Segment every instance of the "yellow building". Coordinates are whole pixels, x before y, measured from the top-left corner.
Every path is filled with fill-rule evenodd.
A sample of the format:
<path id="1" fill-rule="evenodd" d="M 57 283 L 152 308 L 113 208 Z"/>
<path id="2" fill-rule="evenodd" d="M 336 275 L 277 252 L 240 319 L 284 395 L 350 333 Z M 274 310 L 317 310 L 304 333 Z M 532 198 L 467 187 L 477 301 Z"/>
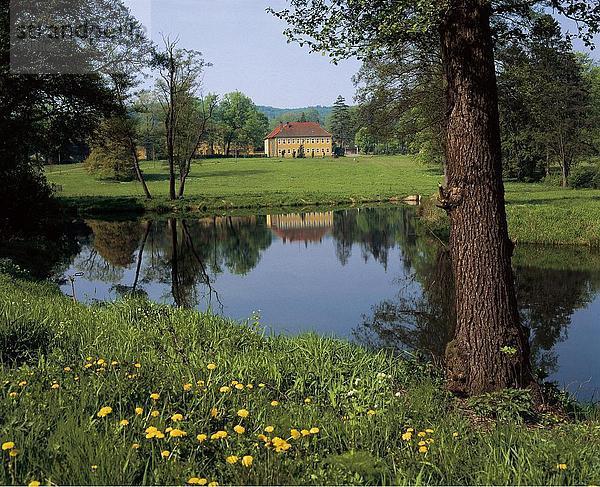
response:
<path id="1" fill-rule="evenodd" d="M 332 135 L 315 122 L 289 122 L 285 124 L 281 124 L 268 135 L 265 140 L 265 155 L 268 157 L 307 157 L 309 158 L 331 156 L 333 147 Z"/>

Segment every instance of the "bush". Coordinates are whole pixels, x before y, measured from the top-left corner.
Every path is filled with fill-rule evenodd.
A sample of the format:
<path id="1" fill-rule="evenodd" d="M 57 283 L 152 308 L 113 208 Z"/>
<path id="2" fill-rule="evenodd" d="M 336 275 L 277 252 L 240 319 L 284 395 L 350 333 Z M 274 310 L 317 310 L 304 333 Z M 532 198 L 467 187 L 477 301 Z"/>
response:
<path id="1" fill-rule="evenodd" d="M 85 166 L 89 173 L 100 179 L 105 179 L 117 181 L 132 181 L 135 176 L 135 172 L 129 157 L 124 153 L 120 151 L 113 151 L 103 147 L 97 147 L 92 150 L 90 155 L 85 162 Z"/>
<path id="2" fill-rule="evenodd" d="M 585 166 L 577 166 L 572 172 L 569 178 L 569 182 L 572 187 L 579 189 L 587 188 L 600 189 L 600 166 L 591 166 L 587 165 Z"/>

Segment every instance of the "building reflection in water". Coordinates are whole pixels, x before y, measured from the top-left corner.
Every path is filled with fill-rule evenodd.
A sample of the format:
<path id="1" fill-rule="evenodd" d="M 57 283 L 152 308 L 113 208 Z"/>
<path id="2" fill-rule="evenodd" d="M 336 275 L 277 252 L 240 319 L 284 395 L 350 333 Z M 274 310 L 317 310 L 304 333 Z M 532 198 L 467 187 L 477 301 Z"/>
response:
<path id="1" fill-rule="evenodd" d="M 297 213 L 280 215 L 267 215 L 266 220 L 267 227 L 271 229 L 273 233 L 281 238 L 284 244 L 297 242 L 311 243 L 321 243 L 324 237 L 332 232 L 334 223 L 334 212 L 328 212 Z"/>

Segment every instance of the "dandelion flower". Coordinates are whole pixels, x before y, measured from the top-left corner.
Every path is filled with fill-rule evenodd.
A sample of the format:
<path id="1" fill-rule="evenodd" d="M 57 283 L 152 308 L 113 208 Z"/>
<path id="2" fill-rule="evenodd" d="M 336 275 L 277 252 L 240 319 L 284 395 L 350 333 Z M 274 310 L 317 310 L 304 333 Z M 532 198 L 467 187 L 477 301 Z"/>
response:
<path id="1" fill-rule="evenodd" d="M 9 393 L 9 397 L 14 398 L 18 396 L 18 393 L 13 391 L 14 392 Z"/>
<path id="2" fill-rule="evenodd" d="M 222 386 L 219 390 L 219 392 L 224 393 L 230 392 L 231 390 L 232 389 L 228 386 Z"/>
<path id="3" fill-rule="evenodd" d="M 182 437 L 187 435 L 187 432 L 184 431 L 176 428 L 174 429 L 172 429 L 169 434 L 170 434 L 171 437 Z"/>
<path id="4" fill-rule="evenodd" d="M 429 428 L 430 429 L 426 429 L 425 431 L 426 433 L 430 433 L 430 434 L 434 432 L 434 430 Z"/>
<path id="5" fill-rule="evenodd" d="M 100 366 L 104 364 L 105 364 L 105 360 L 104 359 L 100 359 L 95 363 Z"/>
<path id="6" fill-rule="evenodd" d="M 310 429 L 310 433 L 313 434 L 317 434 L 321 431 L 320 430 L 318 427 L 314 427 Z"/>
<path id="7" fill-rule="evenodd" d="M 206 487 L 218 487 L 218 482 L 214 481 L 211 482 L 207 484 L 209 485 Z"/>
<path id="8" fill-rule="evenodd" d="M 59 389 L 60 387 L 61 386 L 57 383 L 53 383 L 55 384 L 52 384 L 51 389 Z"/>
<path id="9" fill-rule="evenodd" d="M 237 415 L 242 418 L 247 418 L 249 415 L 249 411 L 245 409 L 240 409 L 239 411 L 238 409 Z"/>
<path id="10" fill-rule="evenodd" d="M 279 401 L 275 400 L 274 399 L 271 403 L 271 406 L 276 407 L 280 404 Z"/>
<path id="11" fill-rule="evenodd" d="M 96 465 L 91 465 L 91 469 L 93 473 L 94 472 L 98 469 L 98 466 Z"/>
<path id="12" fill-rule="evenodd" d="M 268 440 L 268 437 L 263 434 L 258 434 L 257 436 L 258 440 L 265 442 L 269 441 Z"/>
<path id="13" fill-rule="evenodd" d="M 114 366 L 118 365 L 118 361 L 114 360 L 112 362 L 111 360 L 111 365 Z"/>
<path id="14" fill-rule="evenodd" d="M 39 481 L 35 480 L 31 480 L 33 481 L 29 482 L 28 487 L 39 487 L 41 485 Z"/>
<path id="15" fill-rule="evenodd" d="M 300 438 L 301 438 L 302 434 L 296 429 L 292 429 L 290 433 L 291 437 L 296 440 Z"/>
<path id="16" fill-rule="evenodd" d="M 160 394 L 158 393 L 154 393 L 150 394 L 150 396 L 151 399 L 156 401 L 157 400 L 160 398 Z"/>
<path id="17" fill-rule="evenodd" d="M 27 381 L 22 381 L 17 384 L 21 387 L 25 387 L 23 386 L 27 385 Z"/>
<path id="18" fill-rule="evenodd" d="M 198 387 L 204 387 L 205 385 L 205 381 L 203 380 L 198 380 L 197 383 Z"/>
<path id="19" fill-rule="evenodd" d="M 244 427 L 240 425 L 237 425 L 233 428 L 235 432 L 239 434 L 243 434 L 245 433 L 245 429 Z"/>
<path id="20" fill-rule="evenodd" d="M 63 370 L 66 372 L 71 372 L 72 369 L 71 368 L 67 366 L 66 368 L 65 366 Z"/>
<path id="21" fill-rule="evenodd" d="M 253 387 L 254 387 L 252 383 L 250 383 L 246 385 L 246 388 L 249 389 L 253 389 Z"/>
<path id="22" fill-rule="evenodd" d="M 230 464 L 234 464 L 238 462 L 239 459 L 240 458 L 234 455 L 232 455 L 227 457 L 226 458 L 226 462 Z"/>
<path id="23" fill-rule="evenodd" d="M 253 461 L 253 457 L 249 455 L 245 455 L 247 456 L 243 456 L 241 462 L 243 466 L 248 468 L 252 465 Z"/>
<path id="24" fill-rule="evenodd" d="M 263 383 L 259 383 L 258 386 L 260 388 L 264 388 L 265 386 L 265 384 Z"/>
<path id="25" fill-rule="evenodd" d="M 310 397 L 308 397 L 304 399 L 304 403 L 306 404 L 310 404 L 312 401 Z"/>
<path id="26" fill-rule="evenodd" d="M 154 410 L 151 412 L 151 416 L 154 417 L 158 417 L 160 414 L 160 412 L 156 410 Z"/>
<path id="27" fill-rule="evenodd" d="M 218 413 L 218 409 L 216 407 L 212 407 L 210 411 L 210 416 L 213 418 L 217 417 Z"/>
<path id="28" fill-rule="evenodd" d="M 406 441 L 410 441 L 412 437 L 412 433 L 410 432 L 404 432 L 406 433 L 402 434 L 402 440 Z"/>
<path id="29" fill-rule="evenodd" d="M 428 450 L 427 446 L 420 446 L 419 448 L 419 452 L 422 453 L 426 453 Z"/>
<path id="30" fill-rule="evenodd" d="M 457 432 L 455 432 L 451 435 L 455 438 L 457 438 L 459 435 L 459 433 Z"/>
<path id="31" fill-rule="evenodd" d="M 186 391 L 190 391 L 192 389 L 193 385 L 191 383 L 187 383 L 183 385 L 183 390 Z"/>
<path id="32" fill-rule="evenodd" d="M 9 442 L 4 442 L 1 447 L 3 451 L 10 450 L 14 448 L 15 447 L 15 443 L 11 441 L 7 441 Z"/>
<path id="33" fill-rule="evenodd" d="M 197 441 L 201 443 L 205 441 L 208 437 L 206 434 L 198 434 L 196 437 Z"/>
<path id="34" fill-rule="evenodd" d="M 238 390 L 242 390 L 244 389 L 244 385 L 239 383 L 235 385 L 235 388 Z"/>
<path id="35" fill-rule="evenodd" d="M 300 432 L 302 436 L 308 436 L 310 435 L 310 431 L 306 429 L 302 429 L 301 432 Z"/>
<path id="36" fill-rule="evenodd" d="M 9 456 L 14 458 L 15 457 L 19 454 L 19 450 L 15 449 L 13 449 L 9 451 Z"/>
<path id="37" fill-rule="evenodd" d="M 215 370 L 217 367 L 217 365 L 213 363 L 209 363 L 207 366 L 208 370 Z"/>
<path id="38" fill-rule="evenodd" d="M 418 446 L 426 446 L 427 443 L 424 441 L 419 441 L 418 444 Z"/>
<path id="39" fill-rule="evenodd" d="M 167 427 L 165 431 L 167 433 L 168 433 L 174 429 L 171 427 Z"/>
<path id="40" fill-rule="evenodd" d="M 225 438 L 228 436 L 227 432 L 223 430 L 221 430 L 211 435 L 211 440 L 217 440 Z"/>
<path id="41" fill-rule="evenodd" d="M 141 415 L 143 412 L 143 408 L 141 407 L 136 407 L 135 410 L 135 414 L 137 415 Z"/>
<path id="42" fill-rule="evenodd" d="M 136 363 L 135 362 L 134 367 L 138 369 L 141 368 L 141 363 Z"/>
<path id="43" fill-rule="evenodd" d="M 183 415 L 179 413 L 177 413 L 172 415 L 171 420 L 175 422 L 182 421 L 183 419 Z"/>
<path id="44" fill-rule="evenodd" d="M 370 409 L 367 413 L 367 415 L 372 416 L 376 414 L 376 411 L 371 409 L 371 411 Z"/>
<path id="45" fill-rule="evenodd" d="M 168 450 L 165 450 L 161 451 L 161 457 L 164 458 L 168 458 L 171 454 L 172 453 Z"/>
<path id="46" fill-rule="evenodd" d="M 138 443 L 133 443 L 131 448 L 136 450 L 140 448 L 140 444 Z"/>
<path id="47" fill-rule="evenodd" d="M 103 407 L 98 411 L 97 416 L 101 418 L 105 417 L 112 413 L 113 409 L 109 406 L 104 406 L 106 407 Z"/>
<path id="48" fill-rule="evenodd" d="M 191 477 L 187 482 L 190 485 L 198 485 L 202 486 L 206 485 L 208 481 L 207 480 L 206 478 Z"/>
<path id="49" fill-rule="evenodd" d="M 421 431 L 417 433 L 417 436 L 420 437 L 424 437 L 426 436 L 426 432 L 422 431 Z"/>
<path id="50" fill-rule="evenodd" d="M 129 425 L 129 421 L 127 419 L 122 419 L 119 423 L 121 426 L 125 426 Z"/>
<path id="51" fill-rule="evenodd" d="M 560 463 L 556 465 L 556 468 L 560 470 L 567 470 L 567 464 L 563 463 Z"/>
<path id="52" fill-rule="evenodd" d="M 268 433 L 272 433 L 274 431 L 274 427 L 272 426 L 267 426 L 266 425 L 265 430 Z"/>

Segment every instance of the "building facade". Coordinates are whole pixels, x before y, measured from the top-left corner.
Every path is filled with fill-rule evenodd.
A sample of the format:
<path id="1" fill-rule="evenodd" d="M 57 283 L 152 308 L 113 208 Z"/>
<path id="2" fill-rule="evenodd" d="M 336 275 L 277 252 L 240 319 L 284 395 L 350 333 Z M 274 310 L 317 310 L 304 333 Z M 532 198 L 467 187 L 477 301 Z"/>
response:
<path id="1" fill-rule="evenodd" d="M 265 138 L 265 155 L 268 157 L 281 157 L 290 158 L 305 157 L 310 158 L 331 156 L 333 153 L 333 144 L 332 135 L 323 128 L 317 122 L 288 122 L 277 127 Z"/>

